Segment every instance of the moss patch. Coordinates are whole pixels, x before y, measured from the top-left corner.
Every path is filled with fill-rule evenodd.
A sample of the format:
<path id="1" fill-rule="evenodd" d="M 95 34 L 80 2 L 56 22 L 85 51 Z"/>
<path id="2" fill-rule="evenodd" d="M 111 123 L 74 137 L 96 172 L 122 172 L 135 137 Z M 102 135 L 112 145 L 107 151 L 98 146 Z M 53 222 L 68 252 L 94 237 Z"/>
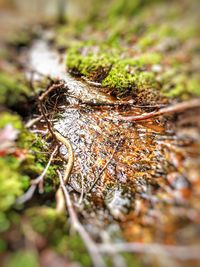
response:
<path id="1" fill-rule="evenodd" d="M 20 118 L 17 114 L 12 114 L 8 112 L 4 112 L 0 113 L 0 129 L 5 127 L 8 124 L 12 124 L 13 127 L 18 130 L 22 129 L 22 122 Z"/>
<path id="2" fill-rule="evenodd" d="M 19 250 L 18 252 L 12 253 L 4 266 L 9 267 L 27 267 L 25 266 L 34 267 L 38 267 L 40 266 L 38 257 L 35 251 L 29 250 L 25 250 L 21 251 Z"/>
<path id="3" fill-rule="evenodd" d="M 129 93 L 135 89 L 142 89 L 150 87 L 154 88 L 158 87 L 156 83 L 155 75 L 152 71 L 148 70 L 150 66 L 160 63 L 162 56 L 158 53 L 145 53 L 128 58 L 123 58 L 119 55 L 123 52 L 121 49 L 114 48 L 107 52 L 103 51 L 106 49 L 100 49 L 99 47 L 89 46 L 83 46 L 85 47 L 73 48 L 68 51 L 67 64 L 68 68 L 72 73 L 82 75 L 93 81 L 102 83 L 102 86 L 110 88 L 115 89 L 117 95 L 123 95 Z"/>
<path id="4" fill-rule="evenodd" d="M 0 182 L 1 186 L 0 191 L 0 231 L 4 231 L 8 229 L 10 225 L 10 222 L 8 218 L 8 213 L 12 207 L 18 197 L 28 188 L 30 179 L 34 178 L 41 174 L 45 167 L 49 158 L 48 154 L 43 154 L 45 145 L 43 140 L 39 137 L 27 131 L 24 127 L 20 117 L 17 115 L 6 112 L 0 113 L 0 128 L 4 128 L 7 124 L 11 124 L 15 129 L 20 130 L 16 141 L 13 145 L 13 152 L 9 152 L 5 154 L 0 155 L 0 166 L 1 170 L 0 177 Z M 52 165 L 49 169 L 47 173 L 47 178 L 45 181 L 45 192 L 50 192 L 55 189 L 56 185 L 55 176 L 55 172 L 56 166 Z"/>
<path id="5" fill-rule="evenodd" d="M 1 72 L 0 75 L 0 104 L 5 105 L 9 107 L 12 107 L 27 100 L 27 96 L 30 96 L 31 93 L 29 88 L 27 86 L 24 79 L 21 75 L 17 74 L 14 75 Z"/>
<path id="6" fill-rule="evenodd" d="M 159 96 L 163 96 L 163 98 L 180 98 L 184 99 L 193 96 L 199 96 L 198 78 L 192 77 L 191 72 L 197 76 L 199 67 L 197 63 L 199 56 L 199 33 L 198 22 L 197 2 L 193 1 L 193 4 L 189 5 L 186 0 L 183 6 L 173 3 L 171 7 L 164 1 L 133 1 L 125 1 L 121 0 L 116 2 L 112 0 L 109 4 L 105 1 L 102 1 L 97 10 L 88 15 L 88 19 L 75 23 L 70 29 L 70 33 L 65 30 L 65 37 L 68 42 L 67 60 L 66 64 L 70 73 L 83 76 L 92 81 L 99 82 L 117 96 L 131 95 L 139 99 L 139 91 L 151 88 Z M 178 68 L 179 70 L 173 77 L 173 81 L 165 79 L 169 71 Z M 178 81 L 176 74 L 187 77 L 187 82 Z M 81 25 L 79 32 L 77 25 Z M 62 31 L 64 30 L 64 26 L 62 26 Z"/>

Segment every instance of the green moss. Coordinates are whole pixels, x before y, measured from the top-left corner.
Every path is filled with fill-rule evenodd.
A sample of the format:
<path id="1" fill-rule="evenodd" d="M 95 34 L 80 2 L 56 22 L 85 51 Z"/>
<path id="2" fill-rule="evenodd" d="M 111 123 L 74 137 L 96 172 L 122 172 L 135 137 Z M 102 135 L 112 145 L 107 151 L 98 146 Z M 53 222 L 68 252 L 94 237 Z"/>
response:
<path id="1" fill-rule="evenodd" d="M 141 267 L 142 265 L 139 261 L 135 256 L 136 255 L 134 255 L 130 253 L 122 253 L 122 255 L 124 259 L 125 260 L 128 267 Z"/>
<path id="2" fill-rule="evenodd" d="M 0 158 L 0 167 L 1 171 L 0 176 L 0 182 L 1 186 L 0 193 L 0 209 L 1 211 L 5 211 L 9 209 L 14 203 L 17 196 L 19 196 L 22 192 L 21 176 L 18 172 L 18 169 L 20 164 L 18 160 L 15 158 L 10 156 L 8 157 Z"/>
<path id="3" fill-rule="evenodd" d="M 195 96 L 196 96 L 200 97 L 200 79 L 198 78 L 191 78 L 193 79 L 189 79 L 187 83 L 187 92 Z"/>
<path id="4" fill-rule="evenodd" d="M 1 171 L 0 176 L 0 185 L 1 183 L 0 192 L 0 232 L 7 230 L 10 225 L 10 223 L 7 217 L 6 213 L 12 206 L 15 202 L 16 198 L 21 195 L 23 191 L 27 184 L 28 178 L 26 175 L 22 175 L 19 171 L 20 165 L 20 161 L 14 157 L 12 156 L 4 156 L 4 158 L 0 158 L 0 167 Z"/>
<path id="5" fill-rule="evenodd" d="M 49 236 L 50 231 L 53 235 L 52 231 L 57 228 L 56 227 L 65 225 L 65 216 L 57 213 L 55 209 L 47 207 L 34 207 L 36 208 L 31 208 L 26 211 L 26 215 L 30 220 L 32 226 L 34 230 L 41 234 L 42 234 L 51 239 L 51 236 Z"/>
<path id="6" fill-rule="evenodd" d="M 0 253 L 6 251 L 7 247 L 7 243 L 2 239 L 0 239 Z"/>
<path id="7" fill-rule="evenodd" d="M 14 156 L 10 154 L 7 155 L 4 155 L 4 157 L 0 157 L 0 167 L 1 171 L 0 176 L 0 185 L 1 183 L 0 192 L 0 232 L 4 231 L 8 229 L 10 225 L 10 221 L 7 216 L 7 211 L 8 212 L 15 202 L 16 198 L 21 195 L 28 185 L 28 180 L 29 180 L 28 176 L 20 172 L 21 165 L 21 161 Z M 0 113 L 0 128 L 4 128 L 7 124 L 11 124 L 15 129 L 20 130 L 22 129 L 22 122 L 19 116 L 15 114 L 13 114 L 6 112 Z"/>
<path id="8" fill-rule="evenodd" d="M 21 148 L 27 150 L 26 158 L 25 159 L 20 167 L 21 172 L 26 174 L 33 179 L 42 173 L 49 159 L 48 148 L 46 147 L 45 149 L 45 141 L 40 137 L 27 131 L 26 129 L 23 129 L 19 136 L 18 145 Z M 55 165 L 51 165 L 48 169 L 47 173 L 46 174 L 44 191 L 47 192 L 53 192 L 51 191 L 56 189 L 55 188 L 57 184 L 58 183 L 56 179 L 55 179 L 57 166 Z"/>
<path id="9" fill-rule="evenodd" d="M 30 175 L 31 176 L 36 176 L 41 173 L 47 161 L 47 156 L 44 152 L 44 141 L 38 136 L 34 134 L 29 132 L 26 128 L 22 128 L 17 142 L 18 147 L 27 151 L 26 158 L 23 163 L 21 167 L 22 171 Z"/>
<path id="10" fill-rule="evenodd" d="M 0 192 L 0 231 L 4 231 L 8 229 L 10 225 L 10 219 L 8 219 L 8 213 L 12 207 L 15 202 L 16 198 L 22 194 L 29 186 L 29 180 L 34 178 L 41 174 L 45 167 L 47 163 L 49 156 L 48 154 L 44 154 L 44 141 L 39 137 L 29 132 L 25 129 L 19 116 L 17 115 L 6 112 L 0 114 L 1 119 L 0 122 L 0 128 L 5 127 L 9 122 L 15 128 L 19 130 L 19 134 L 16 143 L 16 147 L 19 151 L 22 150 L 25 154 L 25 158 L 22 163 L 22 161 L 11 154 L 9 154 L 3 157 L 0 157 L 0 166 L 1 170 L 0 177 L 0 185 L 1 183 Z M 48 170 L 45 181 L 45 192 L 51 192 L 55 186 L 56 182 L 54 182 L 55 172 L 56 166 L 52 165 Z"/>
<path id="11" fill-rule="evenodd" d="M 22 76 L 17 75 L 12 75 L 0 72 L 0 104 L 6 105 L 9 107 L 11 107 L 17 104 L 17 103 L 24 102 L 27 100 L 27 96 L 30 95 L 30 91 L 29 89 L 25 83 L 25 81 Z"/>
<path id="12" fill-rule="evenodd" d="M 131 60 L 121 60 L 112 66 L 112 68 L 109 73 L 107 77 L 103 80 L 102 85 L 105 86 L 112 88 L 116 88 L 118 92 L 124 93 L 134 85 L 134 77 L 131 73 L 131 67 L 133 67 L 133 64 L 131 63 L 135 63 Z"/>
<path id="13" fill-rule="evenodd" d="M 200 96 L 200 81 L 198 77 L 188 75 L 185 73 L 177 73 L 172 71 L 163 75 L 163 82 L 162 80 L 163 86 L 162 91 L 164 95 L 170 98 L 174 98 L 176 97 L 183 98 L 187 98 L 190 96 Z"/>
<path id="14" fill-rule="evenodd" d="M 153 62 L 157 62 L 157 59 L 152 57 L 153 58 L 143 56 L 143 57 L 135 59 L 125 59 L 118 62 L 114 64 L 112 68 L 107 77 L 103 80 L 102 85 L 107 87 L 116 88 L 118 94 L 124 94 L 128 92 L 130 93 L 133 89 L 142 89 L 152 87 L 150 88 L 155 88 L 156 84 L 155 76 L 154 73 L 141 71 L 137 68 L 140 68 L 146 64 L 149 64 Z"/>
<path id="15" fill-rule="evenodd" d="M 8 267 L 28 267 L 26 266 L 33 267 L 38 267 L 40 266 L 38 257 L 35 251 L 27 250 L 22 250 L 24 251 L 19 251 L 11 254 L 8 260 L 7 261 L 5 266 Z"/>
<path id="16" fill-rule="evenodd" d="M 12 114 L 7 112 L 3 112 L 1 113 L 0 114 L 0 128 L 4 128 L 7 124 L 12 124 L 12 126 L 16 129 L 20 130 L 22 127 L 22 123 L 20 117 L 16 114 Z"/>
<path id="17" fill-rule="evenodd" d="M 126 93 L 131 91 L 134 86 L 137 87 L 142 88 L 150 86 L 154 87 L 155 83 L 155 78 L 153 72 L 143 72 L 138 69 L 151 65 L 160 63 L 162 56 L 158 53 L 146 53 L 136 56 L 133 58 L 126 58 L 124 59 L 120 58 L 120 50 L 117 51 L 117 49 L 113 50 L 109 53 L 104 51 L 104 49 L 97 48 L 97 53 L 94 47 L 85 47 L 83 48 L 71 48 L 68 52 L 67 65 L 69 70 L 73 72 L 77 72 L 91 80 L 102 82 L 102 86 L 116 89 L 117 95 L 122 95 Z"/>
<path id="18" fill-rule="evenodd" d="M 79 46 L 70 48 L 68 52 L 67 67 L 72 73 L 84 76 L 89 80 L 99 82 L 105 87 L 110 88 L 115 95 L 119 96 L 123 96 L 127 94 L 133 94 L 138 96 L 139 91 L 147 88 L 156 89 L 152 94 L 172 98 L 180 97 L 182 98 L 199 95 L 199 91 L 198 82 L 194 80 L 188 72 L 198 60 L 193 57 L 198 55 L 198 43 L 199 29 L 196 22 L 197 13 L 190 10 L 174 3 L 172 7 L 168 7 L 167 3 L 163 1 L 129 1 L 120 0 L 115 3 L 112 1 L 108 4 L 104 0 L 93 19 L 94 23 L 90 20 L 90 27 L 85 23 L 75 38 Z M 175 69 L 179 70 L 171 77 L 160 81 L 160 76 L 168 76 L 168 69 Z M 81 40 L 86 40 L 85 34 L 89 32 L 91 43 Z M 178 80 L 181 75 L 185 76 L 188 78 L 182 82 Z M 160 64 L 159 69 L 153 70 L 152 65 Z M 112 54 L 112 48 L 116 45 L 117 54 Z M 102 18 L 107 18 L 106 22 L 102 24 Z M 184 10 L 186 16 L 181 16 Z M 193 72 L 197 72 L 198 65 Z M 165 12 L 166 8 L 170 10 Z"/>
<path id="19" fill-rule="evenodd" d="M 139 72 L 141 73 L 137 73 L 139 74 L 135 76 L 135 82 L 137 89 L 145 89 L 149 88 L 156 89 L 158 88 L 158 84 L 156 80 L 155 75 L 153 72 Z"/>
<path id="20" fill-rule="evenodd" d="M 67 242 L 68 249 L 68 253 L 69 257 L 72 261 L 76 261 L 81 263 L 82 266 L 88 267 L 92 266 L 92 263 L 89 255 L 88 254 L 84 244 L 81 238 L 77 235 L 72 235 L 74 236 L 70 236 Z"/>
<path id="21" fill-rule="evenodd" d="M 4 127 L 8 124 L 12 124 L 12 125 L 15 129 L 19 130 L 19 134 L 18 136 L 16 145 L 17 147 L 26 151 L 26 157 L 22 164 L 19 167 L 20 172 L 32 176 L 30 177 L 34 177 L 40 174 L 43 170 L 48 160 L 48 155 L 44 153 L 43 154 L 45 145 L 44 141 L 38 136 L 32 133 L 31 133 L 24 127 L 20 117 L 16 114 L 12 114 L 7 112 L 2 112 L 4 113 L 0 113 L 0 128 Z M 55 175 L 55 166 L 50 166 L 50 167 L 47 173 L 47 176 L 52 180 Z"/>
<path id="22" fill-rule="evenodd" d="M 140 38 L 139 42 L 138 40 L 138 45 L 141 49 L 145 49 L 152 46 L 156 41 L 154 36 L 151 34 L 147 34 L 149 35 L 146 35 Z"/>
<path id="23" fill-rule="evenodd" d="M 117 59 L 118 51 L 115 49 L 110 49 L 109 54 L 107 51 L 106 53 L 106 48 L 103 48 L 91 46 L 86 46 L 84 47 L 74 47 L 68 50 L 67 57 L 67 62 L 66 62 L 68 69 L 72 71 L 72 72 L 76 72 L 82 75 L 83 75 L 89 79 L 96 81 L 100 81 L 105 77 L 109 70 L 111 66 L 118 58 Z"/>
<path id="24" fill-rule="evenodd" d="M 137 63 L 137 65 L 141 66 L 141 67 L 146 65 L 150 65 L 159 64 L 161 61 L 162 57 L 160 53 L 150 52 L 148 53 L 146 53 L 142 54 L 135 58 L 135 60 Z"/>

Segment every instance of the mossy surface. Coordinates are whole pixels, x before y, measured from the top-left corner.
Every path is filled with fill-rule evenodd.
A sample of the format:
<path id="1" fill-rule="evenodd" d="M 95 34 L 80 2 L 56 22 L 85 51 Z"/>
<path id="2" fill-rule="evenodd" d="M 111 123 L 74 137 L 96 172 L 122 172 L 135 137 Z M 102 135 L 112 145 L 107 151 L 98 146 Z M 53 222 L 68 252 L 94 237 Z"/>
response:
<path id="1" fill-rule="evenodd" d="M 76 30 L 78 27 L 74 26 L 74 30 L 75 34 L 70 33 L 70 38 L 73 42 L 68 42 L 67 60 L 66 63 L 69 71 L 74 74 L 84 76 L 91 81 L 100 82 L 103 87 L 110 88 L 113 93 L 118 96 L 131 95 L 135 96 L 141 90 L 152 88 L 157 94 L 170 99 L 177 98 L 186 98 L 200 95 L 198 73 L 196 66 L 192 76 L 189 70 L 193 65 L 197 66 L 199 39 L 200 30 L 197 26 L 198 16 L 194 9 L 198 9 L 195 0 L 190 6 L 186 1 L 182 6 L 175 3 L 170 7 L 163 1 L 152 1 L 150 4 L 145 1 L 117 1 L 117 4 L 112 1 L 106 9 L 104 0 L 100 6 L 103 11 L 99 10 L 93 18 L 93 31 L 89 28 L 87 18 L 81 27 L 81 31 Z M 171 70 L 173 71 L 172 80 L 167 80 L 166 77 Z M 101 21 L 106 16 L 109 18 L 102 25 Z M 175 76 L 178 76 L 185 76 L 184 81 Z M 191 14 L 193 14 L 193 20 L 191 20 Z M 62 25 L 62 31 L 64 34 L 64 28 Z M 112 52 L 114 47 L 115 53 Z M 78 21 L 75 25 L 79 25 Z M 85 37 L 87 34 L 87 42 Z M 184 11 L 185 16 L 182 15 Z"/>
<path id="2" fill-rule="evenodd" d="M 0 159 L 0 169 L 1 167 L 0 180 L 1 185 L 0 192 L 0 231 L 3 232 L 9 228 L 10 224 L 8 217 L 10 210 L 15 202 L 17 197 L 23 194 L 24 192 L 29 186 L 30 179 L 33 179 L 42 173 L 47 163 L 48 159 L 48 154 L 41 152 L 44 152 L 45 143 L 42 139 L 34 134 L 29 132 L 23 125 L 21 118 L 17 114 L 13 114 L 8 112 L 2 112 L 0 115 L 0 129 L 2 130 L 8 125 L 12 125 L 11 132 L 13 128 L 18 131 L 16 135 L 15 141 L 12 145 L 12 150 L 10 151 L 8 146 L 8 152 L 6 147 L 2 152 L 1 150 Z M 45 186 L 44 191 L 48 193 L 55 189 L 56 183 L 54 178 L 56 173 L 55 170 L 56 168 L 53 164 L 48 170 L 47 175 L 46 173 L 47 178 Z"/>
<path id="3" fill-rule="evenodd" d="M 3 232 L 9 228 L 10 224 L 10 223 L 7 216 L 7 212 L 12 206 L 15 202 L 16 198 L 22 194 L 23 192 L 24 186 L 22 185 L 26 185 L 28 177 L 20 174 L 19 171 L 19 167 L 20 163 L 19 162 L 16 158 L 12 157 L 8 157 L 0 158 L 0 169 L 1 167 L 0 182 L 1 186 L 0 191 L 0 232 Z"/>
<path id="4" fill-rule="evenodd" d="M 12 107 L 19 103 L 22 103 L 26 101 L 28 96 L 30 96 L 32 92 L 31 92 L 29 88 L 26 84 L 25 80 L 23 76 L 18 74 L 9 74 L 4 72 L 0 72 L 0 103 L 1 105 L 5 105 L 9 107 Z"/>
<path id="5" fill-rule="evenodd" d="M 22 122 L 20 116 L 16 114 L 14 114 L 7 112 L 4 112 L 0 113 L 0 129 L 4 128 L 7 124 L 11 124 L 15 129 L 20 130 L 22 127 Z"/>
<path id="6" fill-rule="evenodd" d="M 75 74 L 82 75 L 93 81 L 102 83 L 102 86 L 116 89 L 117 95 L 123 95 L 131 91 L 138 90 L 151 87 L 155 88 L 158 87 L 154 73 L 149 68 L 154 65 L 160 63 L 162 58 L 161 54 L 152 52 L 153 53 L 143 53 L 139 55 L 134 56 L 131 58 L 121 56 L 123 53 L 122 49 L 116 47 L 105 52 L 104 50 L 99 47 L 89 46 L 82 46 L 84 47 L 74 48 L 68 50 L 67 65 L 70 71 Z"/>
<path id="7" fill-rule="evenodd" d="M 11 254 L 9 259 L 7 260 L 6 265 L 8 267 L 28 267 L 26 266 L 33 267 L 39 267 L 38 257 L 36 252 L 33 250 L 18 250 L 20 251 Z"/>

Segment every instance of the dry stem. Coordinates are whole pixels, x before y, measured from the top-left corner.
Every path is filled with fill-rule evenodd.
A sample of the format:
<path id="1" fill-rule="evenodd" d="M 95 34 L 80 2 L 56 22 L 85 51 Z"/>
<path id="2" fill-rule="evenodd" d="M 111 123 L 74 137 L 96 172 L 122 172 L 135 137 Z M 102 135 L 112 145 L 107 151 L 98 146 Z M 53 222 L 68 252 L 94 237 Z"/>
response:
<path id="1" fill-rule="evenodd" d="M 162 115 L 167 115 L 173 113 L 181 112 L 185 110 L 195 108 L 200 107 L 200 99 L 195 99 L 187 101 L 180 103 L 174 104 L 174 105 L 163 108 L 159 109 L 161 110 L 151 112 L 149 113 L 145 113 L 141 115 L 133 116 L 118 116 L 118 119 L 122 121 L 140 121 L 145 120 L 150 118 L 155 117 Z"/>
<path id="2" fill-rule="evenodd" d="M 166 245 L 151 243 L 153 244 L 135 243 L 119 243 L 117 244 L 105 244 L 99 245 L 99 250 L 103 253 L 107 254 L 121 252 L 130 252 L 141 253 L 156 254 L 161 253 L 181 260 L 198 259 L 200 258 L 200 253 L 199 255 L 200 247 L 200 246 L 196 245 L 190 246 L 184 246 Z"/>

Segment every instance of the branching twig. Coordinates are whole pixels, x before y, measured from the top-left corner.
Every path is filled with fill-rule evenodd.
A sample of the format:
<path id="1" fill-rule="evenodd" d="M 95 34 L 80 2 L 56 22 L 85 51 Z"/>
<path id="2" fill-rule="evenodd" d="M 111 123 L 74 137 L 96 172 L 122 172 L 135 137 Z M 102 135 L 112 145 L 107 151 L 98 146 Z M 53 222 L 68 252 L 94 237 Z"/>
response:
<path id="1" fill-rule="evenodd" d="M 67 138 L 61 137 L 63 136 L 59 133 L 54 131 L 53 130 L 50 120 L 47 117 L 45 110 L 45 108 L 43 102 L 48 95 L 53 91 L 62 87 L 64 84 L 65 83 L 61 82 L 57 84 L 54 84 L 47 89 L 39 98 L 39 104 L 41 112 L 47 124 L 48 129 L 52 136 L 56 141 L 60 141 L 61 143 L 67 147 L 68 151 L 68 159 L 66 167 L 64 173 L 64 177 L 63 177 L 65 185 L 67 183 L 72 169 L 73 168 L 74 158 L 73 150 L 70 142 Z M 56 194 L 57 204 L 56 210 L 59 212 L 63 211 L 64 207 L 64 200 L 62 192 L 59 188 Z"/>
<path id="2" fill-rule="evenodd" d="M 42 173 L 42 174 L 39 175 L 36 179 L 31 181 L 31 185 L 25 193 L 26 194 L 24 194 L 17 199 L 17 203 L 20 204 L 22 204 L 26 202 L 30 199 L 31 199 L 36 189 L 38 184 L 43 181 L 44 178 L 47 172 L 52 161 L 54 156 L 56 153 L 58 149 L 58 146 L 56 146 L 50 157 L 50 158 L 45 168 Z"/>
<path id="3" fill-rule="evenodd" d="M 59 178 L 61 187 L 62 190 L 65 198 L 65 203 L 66 203 L 69 214 L 73 228 L 78 232 L 84 242 L 85 245 L 90 255 L 93 262 L 93 265 L 96 267 L 106 267 L 106 266 L 102 257 L 99 252 L 97 245 L 95 243 L 91 238 L 85 229 L 81 224 L 78 219 L 77 215 L 73 207 L 73 205 L 71 201 L 71 199 L 67 190 L 65 186 L 64 180 L 62 177 L 61 173 L 58 171 L 57 170 Z"/>
<path id="4" fill-rule="evenodd" d="M 123 121 L 140 121 L 145 120 L 150 118 L 155 117 L 162 115 L 167 115 L 173 113 L 181 112 L 185 110 L 195 108 L 200 107 L 200 99 L 195 99 L 187 101 L 180 103 L 174 104 L 174 105 L 163 108 L 159 109 L 161 110 L 151 112 L 149 113 L 145 113 L 141 115 L 133 116 L 118 116 L 117 119 Z"/>
<path id="5" fill-rule="evenodd" d="M 43 115 L 40 115 L 39 117 L 29 120 L 25 125 L 26 128 L 31 128 L 32 126 L 43 118 Z"/>
<path id="6" fill-rule="evenodd" d="M 26 202 L 31 199 L 37 187 L 34 183 L 33 185 L 31 185 L 25 193 L 17 199 L 16 203 L 18 204 L 22 204 Z"/>
<path id="7" fill-rule="evenodd" d="M 39 95 L 38 101 L 39 99 L 39 104 L 41 113 L 47 124 L 47 126 L 49 130 L 50 134 L 51 132 L 52 137 L 55 137 L 55 135 L 52 129 L 51 123 L 50 122 L 47 117 L 46 113 L 44 109 L 43 102 L 44 100 L 49 94 L 50 93 L 56 89 L 58 89 L 65 85 L 63 84 L 65 83 L 61 82 L 57 84 L 54 84 L 47 89 L 40 97 Z"/>

